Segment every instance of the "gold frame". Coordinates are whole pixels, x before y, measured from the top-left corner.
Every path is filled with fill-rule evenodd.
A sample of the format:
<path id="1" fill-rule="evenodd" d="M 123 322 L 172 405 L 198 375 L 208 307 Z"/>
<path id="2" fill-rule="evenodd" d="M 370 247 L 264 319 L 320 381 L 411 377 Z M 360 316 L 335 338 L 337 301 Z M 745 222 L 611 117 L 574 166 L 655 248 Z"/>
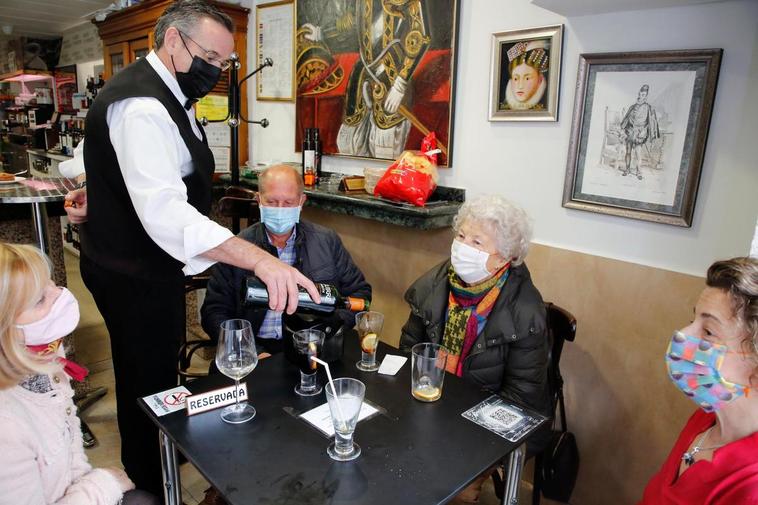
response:
<path id="1" fill-rule="evenodd" d="M 295 0 L 281 0 L 269 3 L 256 5 L 255 53 L 256 55 L 256 68 L 262 63 L 261 59 L 263 49 L 259 32 L 260 20 L 260 12 L 264 9 L 281 7 L 287 5 L 291 5 L 292 28 L 291 47 L 291 60 L 289 64 L 291 68 L 291 80 L 290 93 L 289 97 L 278 97 L 261 95 L 260 79 L 263 77 L 265 70 L 260 73 L 256 76 L 256 101 L 262 101 L 285 102 L 294 102 L 296 98 L 296 85 L 295 81 L 296 61 L 296 46 L 295 42 L 297 17 L 296 16 Z M 277 67 L 281 68 L 280 62 L 274 61 L 274 72 Z"/>

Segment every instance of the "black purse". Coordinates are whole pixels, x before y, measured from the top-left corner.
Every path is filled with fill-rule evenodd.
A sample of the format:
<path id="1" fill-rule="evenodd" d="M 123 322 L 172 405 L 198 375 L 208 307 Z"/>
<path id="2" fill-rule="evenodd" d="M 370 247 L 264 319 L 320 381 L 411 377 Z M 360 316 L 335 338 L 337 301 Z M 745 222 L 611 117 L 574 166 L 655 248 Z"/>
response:
<path id="1" fill-rule="evenodd" d="M 580 459 L 577 443 L 574 434 L 568 431 L 553 430 L 548 446 L 542 454 L 541 477 L 541 485 L 542 493 L 546 498 L 557 501 L 568 502 L 575 486 L 579 469 Z"/>

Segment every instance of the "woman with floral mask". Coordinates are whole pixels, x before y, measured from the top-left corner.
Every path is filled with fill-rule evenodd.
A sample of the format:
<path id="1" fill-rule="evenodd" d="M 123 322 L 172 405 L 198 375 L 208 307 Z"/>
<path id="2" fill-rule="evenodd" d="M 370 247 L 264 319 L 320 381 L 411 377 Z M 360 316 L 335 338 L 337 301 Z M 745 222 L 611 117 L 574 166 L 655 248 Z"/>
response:
<path id="1" fill-rule="evenodd" d="M 735 258 L 714 263 L 707 272 L 706 285 L 694 309 L 694 319 L 688 326 L 674 333 L 665 354 L 667 370 L 673 383 L 700 407 L 689 419 L 662 468 L 649 482 L 640 505 L 758 505 L 758 397 L 756 393 L 758 378 L 758 260 L 754 258 Z"/>
<path id="2" fill-rule="evenodd" d="M 540 293 L 533 284 L 524 260 L 528 250 L 531 231 L 528 217 L 523 210 L 499 196 L 481 196 L 463 204 L 454 222 L 455 237 L 451 247 L 451 257 L 422 276 L 406 291 L 405 298 L 411 308 L 410 316 L 402 330 L 400 346 L 407 351 L 418 342 L 431 342 L 443 345 L 450 351 L 446 370 L 518 404 L 524 405 L 546 415 L 551 414 L 547 378 L 548 343 L 546 329 L 546 313 Z M 487 472 L 457 498 L 459 503 L 476 502 L 482 483 L 491 472 Z M 529 456 L 542 449 L 546 440 L 546 430 L 529 439 L 527 450 Z"/>
<path id="3" fill-rule="evenodd" d="M 66 359 L 60 341 L 75 329 L 79 320 L 78 302 L 67 289 L 56 287 L 51 280 L 48 260 L 39 250 L 29 246 L 0 243 L 0 336 L 0 452 L 3 457 L 0 474 L 0 505 L 30 504 L 85 505 L 153 505 L 159 502 L 151 495 L 133 490 L 134 485 L 122 469 L 114 468 L 92 469 L 83 450 L 79 419 L 72 401 L 73 391 L 69 384 L 69 378 L 81 381 L 88 374 L 86 369 Z"/>

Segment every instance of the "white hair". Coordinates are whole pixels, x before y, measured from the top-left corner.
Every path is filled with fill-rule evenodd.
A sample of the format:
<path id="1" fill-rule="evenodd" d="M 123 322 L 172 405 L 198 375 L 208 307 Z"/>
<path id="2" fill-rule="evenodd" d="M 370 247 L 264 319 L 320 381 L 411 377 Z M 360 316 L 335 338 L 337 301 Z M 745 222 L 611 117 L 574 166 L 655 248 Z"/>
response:
<path id="1" fill-rule="evenodd" d="M 489 225 L 496 241 L 497 250 L 504 258 L 509 259 L 514 266 L 522 263 L 527 255 L 532 234 L 532 228 L 531 221 L 528 215 L 521 207 L 498 195 L 482 195 L 465 202 L 461 207 L 454 220 L 453 226 L 456 233 L 466 221 L 482 223 Z"/>

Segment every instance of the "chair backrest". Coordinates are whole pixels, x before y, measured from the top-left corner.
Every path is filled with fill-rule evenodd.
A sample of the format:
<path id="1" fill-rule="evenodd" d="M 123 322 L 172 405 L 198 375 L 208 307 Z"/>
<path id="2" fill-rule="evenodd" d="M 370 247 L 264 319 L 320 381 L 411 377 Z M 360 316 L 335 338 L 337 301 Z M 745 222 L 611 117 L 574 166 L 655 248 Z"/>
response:
<path id="1" fill-rule="evenodd" d="M 548 372 L 548 381 L 552 398 L 552 410 L 555 414 L 556 407 L 560 409 L 561 431 L 567 431 L 567 426 L 563 396 L 563 380 L 560 370 L 560 362 L 564 341 L 575 341 L 577 321 L 575 317 L 565 309 L 550 302 L 545 302 L 549 341 Z"/>
<path id="2" fill-rule="evenodd" d="M 260 211 L 256 200 L 255 199 L 256 193 L 255 191 L 237 186 L 229 186 L 225 192 L 225 196 L 220 199 L 219 204 L 219 213 L 224 216 L 239 219 L 243 218 L 247 219 L 248 226 L 256 222 L 260 221 Z"/>

